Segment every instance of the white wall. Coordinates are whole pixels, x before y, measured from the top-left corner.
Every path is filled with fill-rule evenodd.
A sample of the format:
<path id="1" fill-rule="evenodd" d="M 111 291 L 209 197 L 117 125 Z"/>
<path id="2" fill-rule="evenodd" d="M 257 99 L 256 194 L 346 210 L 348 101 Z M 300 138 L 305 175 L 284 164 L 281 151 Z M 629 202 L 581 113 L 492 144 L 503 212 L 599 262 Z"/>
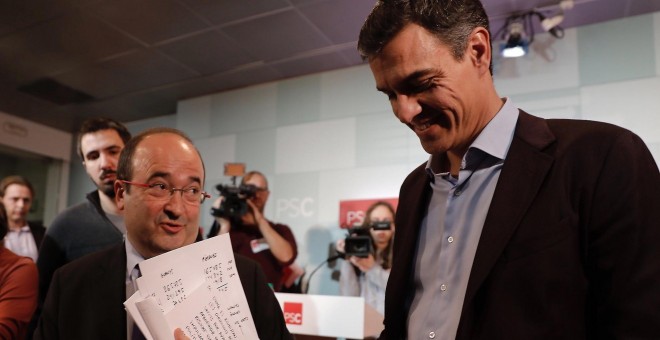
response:
<path id="1" fill-rule="evenodd" d="M 43 222 L 47 224 L 62 210 L 67 207 L 67 188 L 69 181 L 70 160 L 71 156 L 69 151 L 72 144 L 72 135 L 40 124 L 13 116 L 0 111 L 0 144 L 45 157 L 50 160 L 45 174 L 37 173 L 44 170 L 43 168 L 25 169 L 17 169 L 17 173 L 33 179 L 43 179 L 43 181 L 33 183 L 37 192 L 36 197 L 43 197 Z M 14 166 L 20 166 L 20 162 Z"/>

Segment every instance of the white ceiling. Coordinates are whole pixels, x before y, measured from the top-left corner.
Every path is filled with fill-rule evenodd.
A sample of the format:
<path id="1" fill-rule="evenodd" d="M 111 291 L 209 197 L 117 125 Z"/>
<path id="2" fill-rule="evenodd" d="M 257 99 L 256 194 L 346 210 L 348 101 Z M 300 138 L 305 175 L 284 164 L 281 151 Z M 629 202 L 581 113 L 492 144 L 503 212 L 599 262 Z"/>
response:
<path id="1" fill-rule="evenodd" d="M 355 46 L 360 27 L 373 5 L 373 0 L 22 0 L 2 0 L 0 4 L 0 111 L 44 124 L 65 131 L 75 131 L 82 120 L 95 116 L 108 116 L 125 122 L 175 113 L 178 100 L 261 83 L 361 64 Z M 566 13 L 562 27 L 567 28 L 656 11 L 660 11 L 660 0 L 575 0 L 575 7 Z M 91 96 L 89 100 L 82 103 L 59 104 L 33 96 L 17 89 L 43 79 L 49 79 Z M 558 0 L 483 0 L 491 21 L 491 30 L 496 32 L 510 13 L 538 7 L 549 12 L 556 11 Z M 64 98 L 60 93 L 49 92 L 57 98 Z"/>

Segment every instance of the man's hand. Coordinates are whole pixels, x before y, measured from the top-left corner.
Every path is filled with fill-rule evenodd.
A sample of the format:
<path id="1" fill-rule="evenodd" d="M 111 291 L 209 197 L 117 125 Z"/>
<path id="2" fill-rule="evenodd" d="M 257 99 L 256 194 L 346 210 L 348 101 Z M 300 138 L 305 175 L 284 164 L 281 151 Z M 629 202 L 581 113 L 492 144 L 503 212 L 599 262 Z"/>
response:
<path id="1" fill-rule="evenodd" d="M 190 338 L 185 335 L 183 331 L 179 328 L 176 328 L 174 332 L 174 336 L 175 340 L 190 340 Z"/>
<path id="2" fill-rule="evenodd" d="M 335 248 L 338 253 L 343 254 L 345 253 L 345 238 L 344 240 L 343 238 L 336 241 Z"/>
<path id="3" fill-rule="evenodd" d="M 252 215 L 254 219 L 254 223 L 261 227 L 260 224 L 264 222 L 268 223 L 267 222 L 261 212 L 251 199 L 247 199 L 246 201 L 249 208 L 249 211 Z"/>

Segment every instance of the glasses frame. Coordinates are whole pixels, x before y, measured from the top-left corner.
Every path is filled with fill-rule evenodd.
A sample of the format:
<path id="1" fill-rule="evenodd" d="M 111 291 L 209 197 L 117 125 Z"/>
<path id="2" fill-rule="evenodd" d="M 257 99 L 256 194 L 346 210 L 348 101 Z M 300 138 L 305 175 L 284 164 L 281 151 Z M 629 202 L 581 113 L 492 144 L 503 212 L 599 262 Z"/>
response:
<path id="1" fill-rule="evenodd" d="M 120 180 L 122 183 L 136 186 L 146 188 L 152 188 L 152 185 L 146 183 L 142 183 L 134 182 L 126 180 Z M 178 188 L 170 187 L 169 190 L 169 198 L 170 200 L 176 191 L 181 192 L 181 196 L 184 202 L 187 202 L 185 198 L 183 197 L 184 191 L 185 188 Z M 210 198 L 212 197 L 208 192 L 202 191 L 200 193 L 199 205 L 203 204 L 205 200 Z"/>

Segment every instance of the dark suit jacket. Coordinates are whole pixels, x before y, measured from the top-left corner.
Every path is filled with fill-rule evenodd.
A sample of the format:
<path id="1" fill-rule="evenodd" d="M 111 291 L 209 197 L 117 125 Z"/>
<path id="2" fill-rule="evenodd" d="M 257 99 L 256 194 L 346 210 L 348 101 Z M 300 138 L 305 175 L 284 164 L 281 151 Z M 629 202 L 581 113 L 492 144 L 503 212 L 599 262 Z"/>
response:
<path id="1" fill-rule="evenodd" d="M 87 255 L 60 268 L 54 275 L 34 337 L 36 339 L 126 339 L 126 314 L 123 304 L 125 300 L 125 286 L 126 256 L 123 242 L 106 250 Z M 235 253 L 237 269 L 260 339 L 292 339 L 285 326 L 281 309 L 272 291 L 268 286 L 263 273 L 255 262 Z"/>
<path id="2" fill-rule="evenodd" d="M 640 139 L 629 131 L 607 124 L 586 121 L 546 120 L 531 116 L 521 111 L 511 146 L 503 166 L 481 235 L 470 276 L 456 339 L 590 339 L 631 338 L 660 339 L 660 175 L 651 155 Z M 412 280 L 415 254 L 421 221 L 426 212 L 431 192 L 423 164 L 411 173 L 402 185 L 396 219 L 396 233 L 392 268 L 386 294 L 385 327 L 381 339 L 400 339 L 406 337 L 406 323 L 413 292 Z M 424 339 L 424 330 L 417 330 Z"/>
<path id="3" fill-rule="evenodd" d="M 28 227 L 29 227 L 35 241 L 38 250 L 40 248 L 46 229 L 44 226 L 38 223 L 32 222 L 28 222 Z"/>

